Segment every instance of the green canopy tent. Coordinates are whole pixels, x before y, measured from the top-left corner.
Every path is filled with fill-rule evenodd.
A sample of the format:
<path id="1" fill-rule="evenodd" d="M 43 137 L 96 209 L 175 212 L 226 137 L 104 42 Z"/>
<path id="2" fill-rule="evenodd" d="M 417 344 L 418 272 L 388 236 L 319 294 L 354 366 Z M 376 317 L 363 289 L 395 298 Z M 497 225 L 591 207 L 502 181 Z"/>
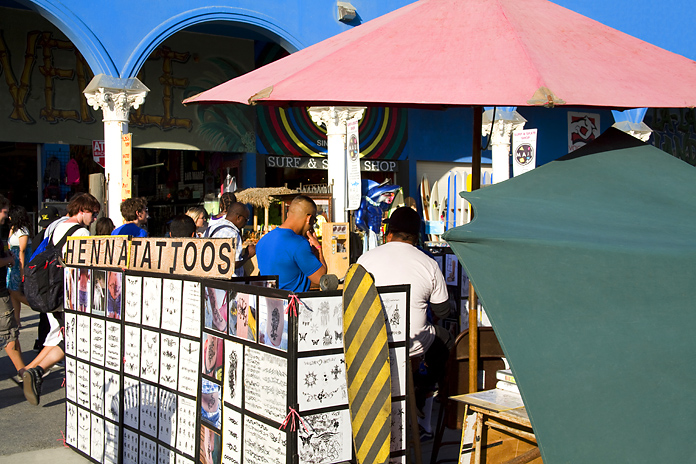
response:
<path id="1" fill-rule="evenodd" d="M 612 128 L 592 144 L 526 174 L 480 190 L 461 193 L 474 206 L 475 218 L 470 224 L 450 230 L 444 236 L 464 266 L 481 299 L 515 375 L 536 434 L 545 463 L 696 462 L 696 399 L 692 398 L 696 381 L 696 213 L 696 168 Z"/>

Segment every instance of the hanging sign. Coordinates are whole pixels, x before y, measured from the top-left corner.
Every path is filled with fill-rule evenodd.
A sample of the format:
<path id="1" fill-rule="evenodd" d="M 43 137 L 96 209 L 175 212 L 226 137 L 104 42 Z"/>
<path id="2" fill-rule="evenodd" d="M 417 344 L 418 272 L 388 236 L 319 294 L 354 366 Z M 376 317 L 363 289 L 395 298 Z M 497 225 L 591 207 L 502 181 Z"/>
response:
<path id="1" fill-rule="evenodd" d="M 513 177 L 534 169 L 536 165 L 536 151 L 537 129 L 527 129 L 513 132 L 513 148 L 512 152 L 513 162 Z"/>
<path id="2" fill-rule="evenodd" d="M 355 210 L 359 208 L 361 199 L 361 183 L 359 143 L 359 119 L 355 118 L 347 122 L 347 181 L 348 185 L 347 210 Z"/>
<path id="3" fill-rule="evenodd" d="M 130 133 L 122 135 L 122 148 L 121 152 L 122 164 L 122 178 L 121 201 L 132 197 L 132 134 Z"/>
<path id="4" fill-rule="evenodd" d="M 98 164 L 103 168 L 105 168 L 105 142 L 102 140 L 92 140 L 92 147 L 93 157 L 94 161 Z"/>

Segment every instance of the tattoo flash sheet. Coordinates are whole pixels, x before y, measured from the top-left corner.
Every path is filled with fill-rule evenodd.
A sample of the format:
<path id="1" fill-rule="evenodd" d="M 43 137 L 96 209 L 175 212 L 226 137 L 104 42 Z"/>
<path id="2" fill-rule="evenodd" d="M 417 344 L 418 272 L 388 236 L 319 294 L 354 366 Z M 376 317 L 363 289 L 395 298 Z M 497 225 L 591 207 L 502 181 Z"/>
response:
<path id="1" fill-rule="evenodd" d="M 274 427 L 269 426 L 246 415 L 244 421 L 244 462 L 250 464 L 286 464 L 286 449 L 287 437 L 286 433 Z"/>
<path id="2" fill-rule="evenodd" d="M 240 293 L 230 292 L 230 321 L 234 320 L 234 325 L 230 324 L 230 334 L 246 340 L 256 341 L 257 317 L 257 306 L 256 295 L 252 295 L 244 293 Z"/>
<path id="3" fill-rule="evenodd" d="M 386 321 L 387 335 L 389 343 L 396 342 L 405 342 L 409 336 L 408 329 L 406 325 L 406 313 L 407 309 L 406 302 L 406 294 L 403 292 L 395 293 L 384 293 L 380 295 L 386 314 Z"/>
<path id="4" fill-rule="evenodd" d="M 308 429 L 307 430 L 302 426 L 298 426 L 298 440 L 297 449 L 300 463 L 313 464 L 327 464 L 339 462 L 350 461 L 352 457 L 352 437 L 351 428 L 343 425 L 350 424 L 350 414 L 348 409 L 336 411 L 302 417 Z"/>
<path id="5" fill-rule="evenodd" d="M 183 283 L 181 280 L 163 279 L 163 287 L 164 291 L 162 301 L 162 316 L 161 329 L 179 333 L 181 328 L 182 294 Z"/>
<path id="6" fill-rule="evenodd" d="M 92 271 L 92 313 L 101 316 L 105 316 L 106 312 L 106 294 L 107 290 L 106 281 L 106 271 L 96 269 Z"/>
<path id="7" fill-rule="evenodd" d="M 90 358 L 92 363 L 104 366 L 105 352 L 105 340 L 106 336 L 105 331 L 106 320 L 95 318 L 91 318 L 91 351 Z"/>
<path id="8" fill-rule="evenodd" d="M 227 297 L 228 293 L 227 290 L 210 287 L 205 287 L 205 298 L 204 302 L 205 316 L 204 324 L 206 328 L 218 331 L 223 333 L 227 331 L 228 315 L 228 310 Z"/>
<path id="9" fill-rule="evenodd" d="M 190 456 L 194 456 L 195 451 L 196 425 L 196 401 L 180 396 L 179 397 L 177 415 L 177 450 L 182 452 Z"/>
<path id="10" fill-rule="evenodd" d="M 299 352 L 313 351 L 326 349 L 343 348 L 342 296 L 324 297 L 303 298 L 298 309 L 298 340 L 297 344 Z"/>
<path id="11" fill-rule="evenodd" d="M 236 464 L 241 462 L 241 449 L 242 445 L 241 428 L 242 415 L 230 408 L 224 407 L 223 438 L 223 444 L 222 463 L 227 464 Z"/>
<path id="12" fill-rule="evenodd" d="M 91 350 L 90 338 L 91 326 L 90 316 L 78 314 L 77 317 L 76 340 L 77 340 L 76 347 L 76 357 L 89 362 Z"/>
<path id="13" fill-rule="evenodd" d="M 64 313 L 64 325 L 65 353 L 70 356 L 76 356 L 77 336 L 77 319 L 75 313 Z"/>
<path id="14" fill-rule="evenodd" d="M 142 324 L 148 326 L 156 328 L 160 327 L 162 304 L 162 278 L 146 277 L 143 280 L 143 294 L 142 317 Z"/>
<path id="15" fill-rule="evenodd" d="M 139 376 L 140 372 L 140 358 L 141 332 L 139 328 L 130 326 L 125 326 L 123 369 L 124 373 L 135 376 Z"/>
<path id="16" fill-rule="evenodd" d="M 299 358 L 297 362 L 297 380 L 298 404 L 301 411 L 330 407 L 347 404 L 348 400 L 346 383 L 344 354 L 320 356 L 308 358 Z"/>
<path id="17" fill-rule="evenodd" d="M 141 369 L 140 373 L 140 377 L 151 382 L 156 383 L 159 379 L 159 365 L 160 343 L 160 336 L 159 332 L 142 329 L 141 359 L 140 364 Z"/>
<path id="18" fill-rule="evenodd" d="M 121 353 L 121 324 L 117 322 L 106 321 L 106 342 L 105 346 L 106 348 L 104 364 L 106 368 L 114 370 L 119 370 L 123 360 Z"/>
<path id="19" fill-rule="evenodd" d="M 125 277 L 126 284 L 125 291 L 126 289 L 125 308 L 124 307 L 125 314 L 125 321 L 136 324 L 141 324 L 142 292 L 142 277 L 129 275 Z"/>
<path id="20" fill-rule="evenodd" d="M 201 306 L 200 300 L 201 296 L 201 285 L 199 282 L 185 281 L 183 283 L 182 310 L 182 324 L 181 331 L 183 334 L 195 337 L 199 337 L 201 328 L 200 320 Z"/>
<path id="21" fill-rule="evenodd" d="M 199 366 L 200 358 L 200 342 L 182 339 L 180 343 L 179 376 L 178 384 L 179 392 L 187 394 L 195 397 L 198 393 Z"/>
<path id="22" fill-rule="evenodd" d="M 223 385 L 223 394 L 224 401 L 230 403 L 235 406 L 241 408 L 241 400 L 242 390 L 241 375 L 243 371 L 243 345 L 233 341 L 225 340 L 224 347 L 224 362 L 223 368 L 226 376 Z"/>
<path id="23" fill-rule="evenodd" d="M 287 351 L 288 345 L 288 322 L 285 310 L 288 304 L 287 300 L 260 296 L 258 312 L 259 318 L 259 342 L 268 346 L 285 351 Z"/>
<path id="24" fill-rule="evenodd" d="M 287 361 L 284 357 L 276 356 L 245 345 L 244 379 L 245 408 L 274 421 L 281 423 L 287 415 Z"/>
<path id="25" fill-rule="evenodd" d="M 179 350 L 179 337 L 165 334 L 161 334 L 161 349 L 159 378 L 160 384 L 173 390 L 177 390 Z"/>

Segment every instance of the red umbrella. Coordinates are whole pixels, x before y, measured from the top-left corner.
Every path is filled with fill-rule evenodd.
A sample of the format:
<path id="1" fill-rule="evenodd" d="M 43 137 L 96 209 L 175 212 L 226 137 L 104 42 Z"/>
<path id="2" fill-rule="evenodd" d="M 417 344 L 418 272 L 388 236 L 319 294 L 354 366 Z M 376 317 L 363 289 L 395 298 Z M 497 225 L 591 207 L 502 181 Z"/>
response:
<path id="1" fill-rule="evenodd" d="M 318 106 L 322 105 L 405 106 L 493 105 L 502 106 L 575 105 L 617 107 L 696 107 L 696 62 L 647 43 L 545 0 L 420 0 L 185 100 L 184 103 L 257 103 L 275 105 Z"/>

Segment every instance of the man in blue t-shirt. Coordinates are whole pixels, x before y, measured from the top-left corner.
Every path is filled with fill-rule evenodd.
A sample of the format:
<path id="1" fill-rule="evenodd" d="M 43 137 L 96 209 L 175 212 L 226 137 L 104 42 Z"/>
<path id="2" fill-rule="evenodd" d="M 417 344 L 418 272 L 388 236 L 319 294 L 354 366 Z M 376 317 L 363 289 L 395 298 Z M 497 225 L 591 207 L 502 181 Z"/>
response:
<path id="1" fill-rule="evenodd" d="M 256 252 L 259 270 L 261 275 L 278 275 L 280 289 L 296 292 L 304 292 L 309 290 L 311 283 L 318 285 L 321 277 L 326 274 L 327 268 L 318 240 L 314 232 L 317 208 L 313 200 L 307 196 L 299 195 L 291 202 L 286 219 L 283 224 L 268 233 L 260 239 L 256 247 Z"/>
<path id="2" fill-rule="evenodd" d="M 113 230 L 111 235 L 126 235 L 134 237 L 148 237 L 148 232 L 140 227 L 146 224 L 149 217 L 146 198 L 129 198 L 123 201 L 120 206 L 121 214 L 124 219 L 124 224 Z"/>

